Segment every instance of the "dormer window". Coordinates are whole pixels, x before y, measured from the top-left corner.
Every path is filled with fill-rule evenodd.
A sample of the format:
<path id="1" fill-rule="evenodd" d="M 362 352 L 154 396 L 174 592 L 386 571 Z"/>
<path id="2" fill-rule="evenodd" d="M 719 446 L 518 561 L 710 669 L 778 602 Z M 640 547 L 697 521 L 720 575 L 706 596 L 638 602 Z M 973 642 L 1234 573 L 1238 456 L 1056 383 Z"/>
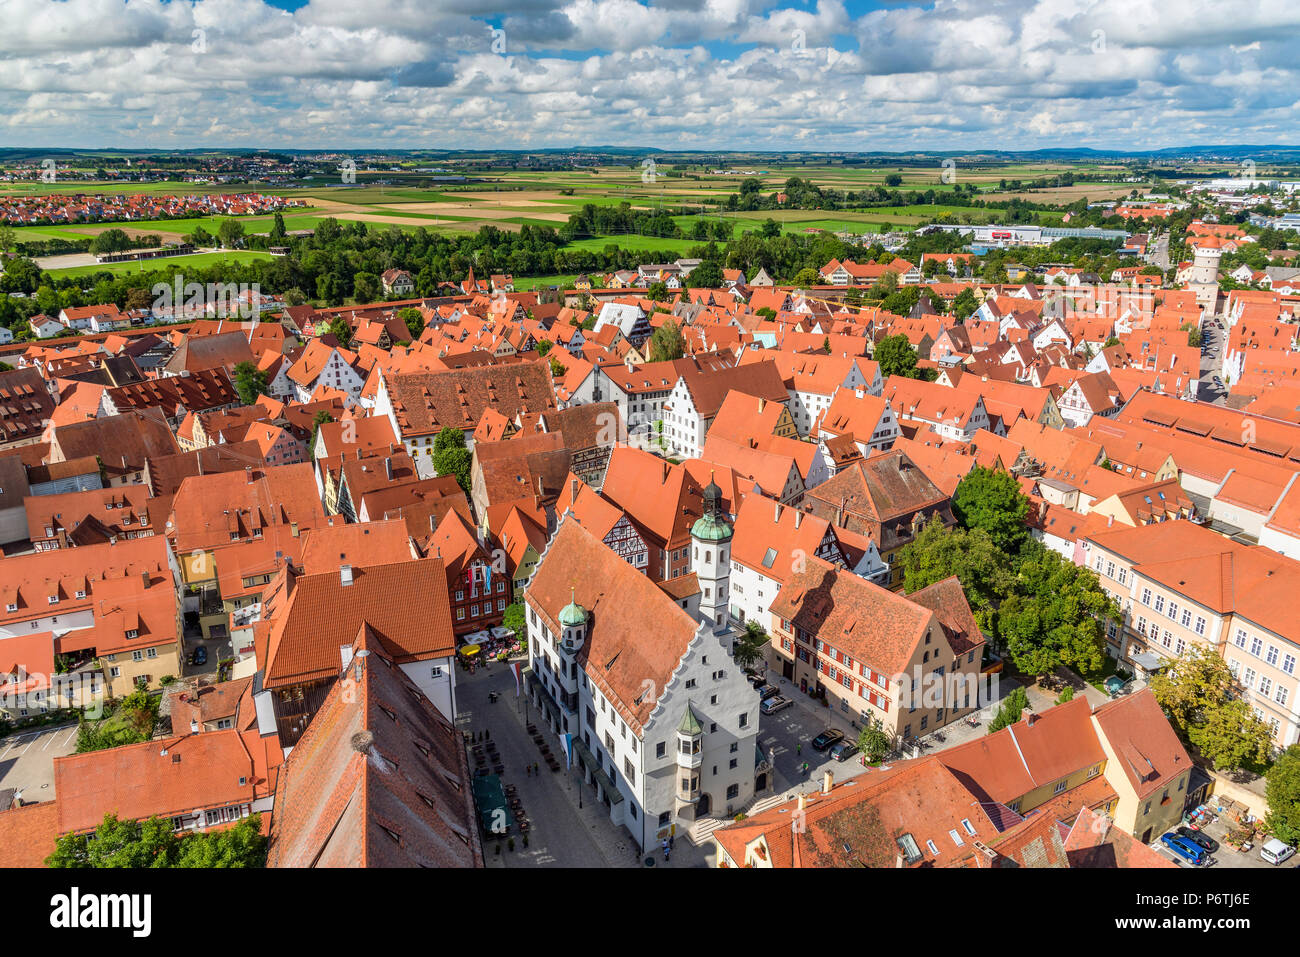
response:
<path id="1" fill-rule="evenodd" d="M 19 609 L 17 603 L 7 603 L 6 608 L 7 612 L 15 612 Z"/>
<path id="2" fill-rule="evenodd" d="M 126 637 L 129 639 L 133 639 L 138 638 L 139 634 L 137 629 L 128 629 L 126 632 Z"/>
<path id="3" fill-rule="evenodd" d="M 48 603 L 51 605 L 57 604 L 59 600 L 58 595 L 49 595 L 48 598 Z"/>
<path id="4" fill-rule="evenodd" d="M 86 592 L 83 590 L 77 590 L 74 596 L 78 599 L 82 599 L 86 598 Z"/>

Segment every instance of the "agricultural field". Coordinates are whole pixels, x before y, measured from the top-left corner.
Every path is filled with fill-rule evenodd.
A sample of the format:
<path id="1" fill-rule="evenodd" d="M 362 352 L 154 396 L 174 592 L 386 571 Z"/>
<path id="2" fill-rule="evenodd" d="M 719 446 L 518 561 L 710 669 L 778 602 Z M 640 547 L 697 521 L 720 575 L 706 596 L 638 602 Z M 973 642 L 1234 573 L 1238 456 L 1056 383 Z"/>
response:
<path id="1" fill-rule="evenodd" d="M 860 233 L 912 228 L 946 215 L 957 221 L 997 222 L 1000 211 L 944 204 L 860 208 L 853 210 L 782 210 L 722 213 L 716 207 L 739 187 L 746 174 L 715 175 L 707 165 L 674 163 L 656 158 L 653 177 L 639 159 L 618 165 L 560 171 L 464 170 L 474 182 L 421 187 L 428 174 L 358 172 L 358 184 L 307 181 L 299 188 L 193 184 L 181 182 L 117 183 L 0 184 L 0 196 L 57 192 L 110 193 L 199 193 L 255 191 L 303 200 L 308 205 L 283 214 L 286 230 L 313 230 L 327 217 L 364 223 L 375 228 L 425 229 L 448 233 L 474 232 L 487 225 L 514 232 L 526 225 L 559 229 L 583 205 L 613 206 L 624 202 L 639 210 L 685 207 L 699 209 L 708 218 L 732 221 L 738 236 L 773 218 L 787 235 L 817 230 Z M 946 193 L 956 188 L 942 181 L 943 167 L 888 166 L 866 167 L 773 162 L 769 167 L 743 163 L 729 168 L 754 173 L 766 194 L 778 190 L 794 175 L 829 190 L 858 190 L 883 185 L 887 176 L 901 176 L 901 189 Z M 1141 184 L 1118 183 L 1122 170 L 1114 166 L 1115 180 L 1036 191 L 1002 191 L 998 185 L 1005 179 L 1033 180 L 1085 167 L 1043 163 L 955 167 L 956 182 L 977 184 L 984 199 L 1000 201 L 1018 198 L 1037 205 L 1120 198 Z M 199 226 L 215 235 L 223 218 L 215 216 L 169 221 L 21 227 L 13 230 L 16 242 L 57 239 L 78 240 L 114 227 L 135 236 L 155 234 L 164 242 L 178 241 Z M 611 244 L 638 251 L 654 250 L 683 256 L 700 241 L 636 235 L 581 237 L 572 246 L 599 251 Z M 247 234 L 267 233 L 274 221 L 271 215 L 240 217 Z M 60 274 L 79 275 L 106 267 L 76 266 Z M 674 216 L 683 229 L 689 229 L 694 217 Z M 112 270 L 140 268 L 134 264 L 117 264 Z"/>

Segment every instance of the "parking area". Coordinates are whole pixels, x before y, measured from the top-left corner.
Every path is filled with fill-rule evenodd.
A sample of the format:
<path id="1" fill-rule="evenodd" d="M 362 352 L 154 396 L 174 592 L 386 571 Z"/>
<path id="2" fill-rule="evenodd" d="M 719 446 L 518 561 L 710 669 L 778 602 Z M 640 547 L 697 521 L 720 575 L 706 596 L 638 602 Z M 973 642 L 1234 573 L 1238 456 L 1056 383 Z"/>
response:
<path id="1" fill-rule="evenodd" d="M 1229 828 L 1222 816 L 1202 829 L 1205 835 L 1219 843 L 1219 849 L 1211 853 L 1212 867 L 1280 869 L 1297 866 L 1300 862 L 1300 856 L 1293 856 L 1288 860 L 1276 865 L 1264 860 L 1260 855 L 1261 844 L 1256 843 L 1247 851 L 1241 851 L 1227 845 L 1225 841 Z M 1194 867 L 1167 847 L 1158 838 L 1151 846 L 1163 856 L 1187 867 Z"/>
<path id="2" fill-rule="evenodd" d="M 77 725 L 71 724 L 16 733 L 0 740 L 0 789 L 12 788 L 21 792 L 25 802 L 47 801 L 54 797 L 53 758 L 73 753 L 76 745 Z"/>

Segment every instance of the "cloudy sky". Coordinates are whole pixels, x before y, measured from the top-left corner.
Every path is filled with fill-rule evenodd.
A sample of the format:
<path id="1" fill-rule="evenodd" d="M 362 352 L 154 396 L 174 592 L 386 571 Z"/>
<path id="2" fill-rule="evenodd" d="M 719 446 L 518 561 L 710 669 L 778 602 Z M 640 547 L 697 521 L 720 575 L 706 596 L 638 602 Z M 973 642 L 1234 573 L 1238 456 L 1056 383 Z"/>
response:
<path id="1" fill-rule="evenodd" d="M 1221 143 L 1300 143 L 1300 4 L 1293 0 L 941 0 L 924 4 L 876 0 L 420 0 L 3 0 L 4 30 L 0 34 L 0 145 L 86 147 L 533 148 L 581 145 L 873 150 L 1071 147 L 1138 149 Z"/>

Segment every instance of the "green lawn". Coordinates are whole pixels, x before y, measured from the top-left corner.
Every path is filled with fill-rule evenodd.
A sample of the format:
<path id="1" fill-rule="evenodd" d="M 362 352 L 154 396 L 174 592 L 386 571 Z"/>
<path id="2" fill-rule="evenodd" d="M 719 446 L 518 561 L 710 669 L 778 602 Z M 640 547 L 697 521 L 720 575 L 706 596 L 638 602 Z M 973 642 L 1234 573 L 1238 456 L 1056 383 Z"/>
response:
<path id="1" fill-rule="evenodd" d="M 253 250 L 233 250 L 214 253 L 202 253 L 136 262 L 91 265 L 50 270 L 52 275 L 63 277 L 85 276 L 108 272 L 118 275 L 145 273 L 167 268 L 206 267 L 225 261 L 230 261 L 243 263 L 274 258 L 267 253 Z"/>

